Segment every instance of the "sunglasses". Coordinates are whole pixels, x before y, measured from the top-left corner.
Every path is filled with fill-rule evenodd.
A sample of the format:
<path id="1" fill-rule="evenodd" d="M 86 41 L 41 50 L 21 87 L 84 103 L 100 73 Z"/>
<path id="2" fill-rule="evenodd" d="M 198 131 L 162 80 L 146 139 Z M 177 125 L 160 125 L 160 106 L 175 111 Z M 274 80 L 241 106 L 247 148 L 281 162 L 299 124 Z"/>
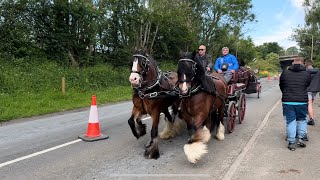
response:
<path id="1" fill-rule="evenodd" d="M 205 49 L 198 49 L 199 51 L 203 51 Z"/>

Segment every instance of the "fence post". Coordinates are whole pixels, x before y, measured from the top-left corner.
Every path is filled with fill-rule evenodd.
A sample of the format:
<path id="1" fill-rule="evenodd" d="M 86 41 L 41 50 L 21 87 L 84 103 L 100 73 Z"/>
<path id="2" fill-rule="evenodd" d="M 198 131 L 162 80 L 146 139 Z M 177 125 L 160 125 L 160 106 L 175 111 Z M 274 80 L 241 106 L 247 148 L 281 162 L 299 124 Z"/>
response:
<path id="1" fill-rule="evenodd" d="M 62 77 L 62 94 L 64 97 L 65 93 L 65 77 Z"/>

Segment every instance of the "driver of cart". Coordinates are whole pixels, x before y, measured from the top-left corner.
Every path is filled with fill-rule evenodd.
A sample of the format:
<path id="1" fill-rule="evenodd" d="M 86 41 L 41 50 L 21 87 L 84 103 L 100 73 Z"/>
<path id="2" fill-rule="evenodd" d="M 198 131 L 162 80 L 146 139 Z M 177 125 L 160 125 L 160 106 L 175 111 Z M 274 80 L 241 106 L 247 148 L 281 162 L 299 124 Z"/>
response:
<path id="1" fill-rule="evenodd" d="M 223 47 L 222 50 L 222 54 L 215 62 L 214 68 L 217 73 L 222 74 L 222 75 L 225 79 L 227 83 L 228 83 L 233 76 L 237 69 L 238 71 L 239 66 L 238 62 L 235 56 L 231 54 L 229 54 L 229 48 L 227 47 Z"/>

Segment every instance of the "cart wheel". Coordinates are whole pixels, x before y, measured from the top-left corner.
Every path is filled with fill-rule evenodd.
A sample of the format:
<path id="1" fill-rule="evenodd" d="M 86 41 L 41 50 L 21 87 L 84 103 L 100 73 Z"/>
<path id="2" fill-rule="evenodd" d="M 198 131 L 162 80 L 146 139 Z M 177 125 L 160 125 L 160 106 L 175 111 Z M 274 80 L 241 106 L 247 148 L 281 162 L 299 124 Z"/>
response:
<path id="1" fill-rule="evenodd" d="M 229 133 L 232 133 L 235 127 L 236 111 L 236 103 L 233 101 L 232 100 L 229 104 L 228 108 L 227 123 L 227 129 Z"/>
<path id="2" fill-rule="evenodd" d="M 242 124 L 243 120 L 244 120 L 246 107 L 246 98 L 244 93 L 241 93 L 237 109 L 238 111 L 238 119 L 240 124 Z"/>

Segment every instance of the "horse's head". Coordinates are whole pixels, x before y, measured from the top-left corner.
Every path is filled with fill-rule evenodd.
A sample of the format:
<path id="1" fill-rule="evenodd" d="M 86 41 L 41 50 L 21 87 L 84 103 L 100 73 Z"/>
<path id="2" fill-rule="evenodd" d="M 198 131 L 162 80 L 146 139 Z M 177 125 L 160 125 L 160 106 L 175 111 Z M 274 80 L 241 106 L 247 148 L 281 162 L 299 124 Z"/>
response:
<path id="1" fill-rule="evenodd" d="M 178 75 L 178 79 L 177 83 L 178 83 L 179 94 L 183 96 L 189 95 L 192 84 L 193 79 L 196 77 L 196 69 L 197 63 L 194 61 L 195 57 L 195 52 L 193 53 L 185 53 L 179 58 L 181 58 L 178 63 L 178 69 L 177 71 Z"/>
<path id="2" fill-rule="evenodd" d="M 142 50 L 137 50 L 133 56 L 131 63 L 131 73 L 129 79 L 130 82 L 133 87 L 141 87 L 141 85 L 143 81 L 143 79 L 147 72 L 149 68 L 150 61 L 146 52 Z"/>

